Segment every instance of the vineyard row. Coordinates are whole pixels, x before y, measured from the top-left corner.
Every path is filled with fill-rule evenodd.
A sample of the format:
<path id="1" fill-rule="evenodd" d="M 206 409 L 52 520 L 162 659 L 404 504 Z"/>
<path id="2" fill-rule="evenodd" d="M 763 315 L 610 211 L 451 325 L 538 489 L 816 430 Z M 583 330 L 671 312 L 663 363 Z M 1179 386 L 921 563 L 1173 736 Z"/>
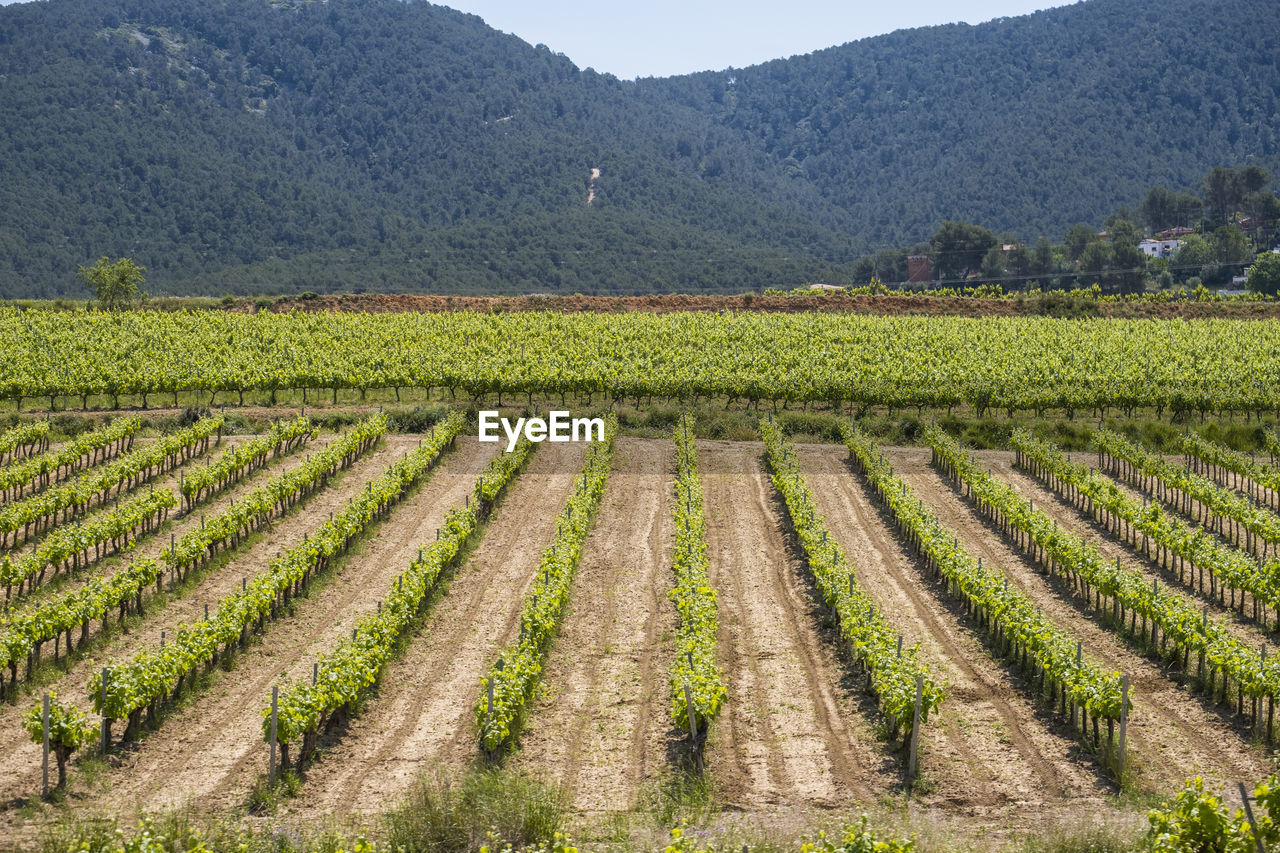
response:
<path id="1" fill-rule="evenodd" d="M 67 653 L 88 641 L 91 622 L 101 619 L 104 632 L 111 614 L 118 611 L 121 624 L 130 612 L 142 612 L 144 590 L 154 585 L 160 593 L 166 564 L 171 577 L 171 590 L 178 590 L 177 582 L 188 579 L 192 571 L 205 565 L 218 551 L 235 549 L 251 532 L 284 513 L 327 484 L 330 478 L 372 447 L 386 426 L 378 420 L 341 436 L 293 472 L 287 472 L 217 515 L 207 524 L 202 516 L 200 528 L 189 533 L 163 553 L 163 562 L 140 557 L 113 574 L 92 580 L 82 587 L 23 610 L 6 613 L 0 624 L 0 665 L 9 667 L 11 688 L 18 681 L 18 665 L 26 660 L 28 677 L 39 663 L 42 644 L 54 641 L 56 659 L 64 634 Z M 75 631 L 79 630 L 79 640 L 73 644 Z"/>
<path id="2" fill-rule="evenodd" d="M 0 308 L 0 399 L 49 398 L 77 398 L 86 406 L 89 395 L 106 395 L 118 409 L 121 395 L 173 394 L 199 395 L 198 405 L 213 405 L 219 394 L 242 403 L 246 392 L 314 394 L 336 397 L 340 389 L 445 389 L 451 394 L 572 394 L 616 399 L 724 397 L 751 402 L 837 402 L 856 407 L 970 407 L 980 416 L 992 410 L 1076 412 L 1144 408 L 1173 413 L 1280 412 L 1280 359 L 1268 324 L 1245 321 L 1063 320 L 1044 318 L 885 317 L 829 314 L 554 314 L 550 313 L 420 314 L 109 312 L 71 315 Z"/>
<path id="3" fill-rule="evenodd" d="M 1244 696 L 1251 697 L 1250 713 L 1255 727 L 1261 720 L 1261 700 L 1267 700 L 1267 738 L 1271 738 L 1275 696 L 1280 692 L 1280 664 L 1235 638 L 1221 621 L 1209 618 L 1207 608 L 1199 609 L 1183 595 L 1159 585 L 1158 579 L 1148 585 L 1140 572 L 1106 561 L 1094 546 L 1063 528 L 1005 484 L 983 471 L 955 440 L 934 426 L 926 430 L 925 437 L 933 452 L 933 462 L 948 479 L 957 484 L 982 513 L 995 522 L 1014 545 L 1046 568 L 1050 575 L 1066 579 L 1070 591 L 1099 612 L 1108 614 L 1112 624 L 1144 642 L 1153 653 L 1180 659 L 1181 668 L 1188 670 L 1191 652 L 1198 655 L 1197 673 L 1209 695 L 1222 694 L 1219 701 L 1226 701 L 1231 683 L 1237 688 L 1236 712 L 1244 715 Z"/>

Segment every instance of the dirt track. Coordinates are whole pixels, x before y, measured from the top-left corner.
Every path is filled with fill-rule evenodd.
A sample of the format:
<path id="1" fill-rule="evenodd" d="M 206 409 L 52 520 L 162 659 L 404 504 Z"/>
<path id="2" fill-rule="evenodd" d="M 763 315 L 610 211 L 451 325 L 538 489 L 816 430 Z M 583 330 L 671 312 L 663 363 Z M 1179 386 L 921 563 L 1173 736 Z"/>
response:
<path id="1" fill-rule="evenodd" d="M 1269 770 L 1269 762 L 1260 749 L 1249 746 L 1233 724 L 1179 686 L 1160 665 L 1138 654 L 1117 634 L 1095 620 L 1093 613 L 1065 587 L 1052 582 L 1017 552 L 930 467 L 928 448 L 887 448 L 896 471 L 948 527 L 954 528 L 972 555 L 981 556 L 1044 609 L 1045 615 L 1061 628 L 1078 638 L 1093 657 L 1109 668 L 1131 675 L 1135 704 L 1129 724 L 1130 763 L 1142 788 L 1162 793 L 1177 789 L 1187 777 L 1199 775 L 1220 789 L 1233 780 L 1263 778 Z"/>
<path id="2" fill-rule="evenodd" d="M 636 806 L 645 786 L 656 782 L 679 733 L 673 733 L 668 714 L 667 673 L 674 651 L 675 610 L 667 595 L 672 586 L 674 443 L 668 440 L 619 438 L 613 467 L 594 527 L 585 544 L 563 628 L 556 640 L 542 678 L 547 690 L 540 694 L 521 739 L 521 750 L 513 765 L 561 784 L 577 809 L 584 812 L 625 811 Z"/>
<path id="3" fill-rule="evenodd" d="M 554 533 L 555 518 L 571 493 L 573 479 L 583 462 L 583 445 L 543 444 L 490 518 L 483 540 L 458 571 L 417 636 L 384 673 L 379 693 L 308 773 L 301 795 L 286 806 L 289 813 L 316 816 L 345 812 L 375 812 L 393 805 L 418 775 L 442 766 L 456 771 L 472 764 L 478 755 L 472 714 L 482 677 L 501 646 L 517 633 L 520 609 L 542 553 Z"/>
<path id="4" fill-rule="evenodd" d="M 937 716 L 921 730 L 921 767 L 932 791 L 921 799 L 928 804 L 979 816 L 1010 806 L 1021 808 L 1085 799 L 1098 800 L 1111 788 L 1097 769 L 1081 759 L 1079 748 L 1047 712 L 1036 707 L 1027 688 L 1012 672 L 988 655 L 981 638 L 963 619 L 963 611 L 922 575 L 922 567 L 898 541 L 865 482 L 851 471 L 843 446 L 802 445 L 797 448 L 806 479 L 831 532 L 855 566 L 859 580 L 892 625 L 898 626 L 908 646 L 919 641 L 921 658 L 947 683 L 948 697 Z"/>
<path id="5" fill-rule="evenodd" d="M 849 672 L 837 659 L 832 644 L 820 633 L 821 609 L 798 562 L 790 555 L 783 538 L 784 522 L 764 467 L 761 443 L 698 441 L 703 481 L 711 582 L 718 594 L 720 625 L 718 647 L 729 693 L 713 732 L 706 757 L 727 805 L 745 810 L 770 805 L 833 807 L 871 800 L 899 785 L 901 761 L 888 753 L 859 706 L 862 699 Z"/>

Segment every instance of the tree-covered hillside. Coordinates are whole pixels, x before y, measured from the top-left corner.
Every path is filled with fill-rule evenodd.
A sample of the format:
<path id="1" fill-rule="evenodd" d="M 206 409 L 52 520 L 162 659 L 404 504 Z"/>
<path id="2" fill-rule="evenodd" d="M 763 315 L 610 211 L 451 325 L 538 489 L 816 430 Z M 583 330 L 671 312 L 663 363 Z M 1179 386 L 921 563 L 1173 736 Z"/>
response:
<path id="1" fill-rule="evenodd" d="M 749 69 L 633 83 L 578 69 L 566 58 L 488 28 L 480 19 L 419 1 L 49 0 L 0 9 L 0 296 L 80 294 L 75 268 L 104 255 L 132 257 L 148 268 L 148 288 L 156 293 L 346 290 L 633 292 L 710 289 L 734 291 L 817 280 L 849 281 L 859 257 L 880 247 L 926 240 L 946 219 L 965 219 L 1024 237 L 1059 236 L 1072 221 L 1099 222 L 1121 202 L 1134 203 L 1153 183 L 1190 191 L 1212 164 L 1280 162 L 1280 7 L 1269 0 L 1101 0 L 991 24 L 906 31 Z"/>
<path id="2" fill-rule="evenodd" d="M 1195 190 L 1208 167 L 1217 163 L 1274 165 L 1280 154 L 1280 4 L 1266 0 L 1089 0 L 1084 3 L 976 26 L 954 25 L 904 31 L 750 68 L 644 82 L 640 89 L 650 103 L 690 105 L 739 132 L 780 167 L 811 183 L 833 204 L 854 215 L 861 235 L 877 244 L 923 240 L 943 219 L 964 219 L 1032 241 L 1040 235 L 1058 236 L 1073 222 L 1097 222 L 1121 204 L 1134 204 L 1151 185 Z"/>
<path id="3" fill-rule="evenodd" d="M 833 259 L 851 255 L 849 221 L 811 190 L 771 175 L 766 158 L 741 147 L 726 159 L 723 181 L 709 182 L 661 152 L 660 138 L 676 131 L 714 137 L 715 131 L 693 109 L 648 107 L 615 78 L 580 71 L 566 59 L 492 30 L 477 18 L 426 4 L 368 0 L 281 4 L 242 0 L 195 4 L 180 0 L 54 0 L 0 8 L 0 101 L 6 119 L 0 132 L 0 292 L 10 296 L 67 292 L 77 264 L 103 254 L 130 255 L 149 267 L 152 289 L 525 289 L 663 289 L 681 279 L 684 288 L 716 284 L 686 274 L 712 254 L 742 257 L 734 286 L 753 273 L 751 258 L 808 253 Z"/>

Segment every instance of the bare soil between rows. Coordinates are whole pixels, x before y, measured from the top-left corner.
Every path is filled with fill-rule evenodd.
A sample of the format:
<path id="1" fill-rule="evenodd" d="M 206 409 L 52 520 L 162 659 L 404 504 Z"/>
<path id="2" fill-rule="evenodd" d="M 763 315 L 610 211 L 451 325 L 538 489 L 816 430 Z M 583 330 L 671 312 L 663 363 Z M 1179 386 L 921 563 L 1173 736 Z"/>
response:
<path id="1" fill-rule="evenodd" d="M 1197 775 L 1220 788 L 1236 780 L 1264 778 L 1272 764 L 1263 749 L 1248 742 L 1246 733 L 1224 712 L 1191 693 L 1176 673 L 1144 655 L 1111 628 L 1065 585 L 1047 578 L 1040 568 L 1019 552 L 930 465 L 928 448 L 892 448 L 887 451 L 896 471 L 947 526 L 954 530 L 972 555 L 983 557 L 989 568 L 997 569 L 1037 604 L 1054 623 L 1081 641 L 1086 652 L 1106 667 L 1130 675 L 1134 706 L 1128 727 L 1132 770 L 1141 789 L 1156 793 L 1175 791 L 1186 778 Z M 1078 522 L 1042 494 L 1036 503 L 1069 527 Z"/>
<path id="2" fill-rule="evenodd" d="M 546 445 L 537 450 L 524 473 L 510 486 L 489 520 L 482 540 L 448 584 L 448 588 L 402 656 L 385 670 L 378 694 L 337 739 L 330 741 L 321 760 L 308 770 L 301 795 L 285 807 L 290 814 L 317 816 L 337 812 L 374 813 L 393 805 L 419 775 L 445 769 L 456 772 L 474 765 L 479 757 L 472 712 L 480 694 L 482 677 L 497 657 L 498 650 L 517 633 L 523 597 L 532 584 L 541 554 L 554 534 L 556 516 L 571 494 L 574 476 L 585 457 L 581 445 Z"/>
<path id="3" fill-rule="evenodd" d="M 670 722 L 667 672 L 674 654 L 675 611 L 666 594 L 672 589 L 674 446 L 670 441 L 619 437 L 606 491 L 574 580 L 568 615 L 544 670 L 543 683 L 512 766 L 534 774 L 543 773 L 558 781 L 575 807 L 584 812 L 619 812 L 636 808 L 678 750 L 682 732 L 674 731 Z"/>
<path id="4" fill-rule="evenodd" d="M 842 814 L 895 802 L 919 818 L 1014 833 L 1042 821 L 1072 823 L 1086 813 L 1128 819 L 1110 774 L 1090 748 L 1040 699 L 1013 663 L 994 657 L 987 640 L 902 543 L 841 445 L 799 445 L 799 459 L 819 509 L 876 604 L 947 686 L 948 699 L 921 732 L 921 783 L 909 788 L 901 744 L 889 742 L 874 699 L 851 664 L 792 537 L 759 443 L 699 440 L 711 581 L 719 599 L 718 657 L 729 693 L 706 750 L 715 801 L 724 811 L 751 815 Z M 565 622 L 552 647 L 517 750 L 500 763 L 558 785 L 575 812 L 587 823 L 647 808 L 661 787 L 684 772 L 685 734 L 671 727 L 668 673 L 674 652 L 675 610 L 671 600 L 673 442 L 621 436 L 601 507 L 583 549 Z M 483 675 L 516 632 L 521 604 L 584 458 L 582 446 L 545 444 L 496 507 L 477 543 L 443 585 L 418 629 L 384 671 L 378 689 L 355 716 L 325 738 L 295 797 L 283 800 L 273 821 L 368 820 L 398 803 L 417 778 L 483 766 L 472 722 Z M 89 779 L 71 767 L 70 809 L 78 814 L 135 816 L 172 807 L 223 816 L 241 809 L 268 760 L 259 725 L 273 685 L 308 677 L 317 655 L 335 645 L 381 598 L 451 507 L 462 502 L 496 448 L 464 436 L 431 474 L 342 564 L 191 701 Z M 1190 691 L 1181 677 L 1145 655 L 1018 552 L 929 466 L 927 448 L 887 448 L 896 470 L 971 552 L 999 570 L 1105 666 L 1131 674 L 1137 695 L 1129 732 L 1138 791 L 1171 795 L 1192 774 L 1217 787 L 1265 777 L 1275 762 L 1226 712 Z M 319 524 L 419 439 L 390 435 L 382 445 L 303 506 L 127 633 L 110 633 L 92 653 L 99 661 L 125 658 L 189 621 Z M 22 809 L 39 787 L 39 750 L 19 728 L 32 697 L 0 707 L 0 825 L 11 839 L 33 839 L 42 821 L 66 816 L 67 811 Z M 1076 510 L 1009 465 L 1011 454 L 985 453 L 984 462 L 1063 525 L 1154 576 L 1158 573 Z M 52 686 L 84 707 L 83 686 L 96 663 L 75 660 Z M 272 475 L 262 472 L 207 507 L 207 513 Z M 1243 637 L 1263 639 L 1254 626 L 1236 625 Z"/>
<path id="5" fill-rule="evenodd" d="M 946 682 L 949 696 L 936 717 L 923 728 L 921 748 L 931 791 L 920 798 L 927 805 L 978 815 L 995 813 L 1005 807 L 1028 808 L 1085 799 L 1096 802 L 1113 790 L 1070 736 L 1036 704 L 1018 675 L 991 655 L 980 633 L 965 619 L 962 608 L 926 577 L 920 564 L 892 534 L 887 515 L 880 508 L 869 486 L 851 472 L 844 447 L 804 444 L 797 449 L 807 481 L 830 530 L 856 568 L 859 583 L 878 602 L 885 617 L 900 630 L 906 645 L 920 644 L 920 654 Z"/>

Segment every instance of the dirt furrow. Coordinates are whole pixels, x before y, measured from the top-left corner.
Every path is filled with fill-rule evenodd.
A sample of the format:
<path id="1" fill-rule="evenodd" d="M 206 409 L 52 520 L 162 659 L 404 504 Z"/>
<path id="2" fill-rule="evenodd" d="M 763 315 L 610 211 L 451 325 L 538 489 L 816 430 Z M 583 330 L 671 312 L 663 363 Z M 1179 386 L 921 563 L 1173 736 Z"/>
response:
<path id="1" fill-rule="evenodd" d="M 1163 793 L 1176 788 L 1189 776 L 1200 775 L 1219 788 L 1234 779 L 1262 778 L 1269 765 L 1262 751 L 1246 744 L 1231 724 L 1187 693 L 1156 664 L 1131 649 L 1121 637 L 1093 619 L 1093 613 L 1065 587 L 1050 581 L 1018 552 L 930 467 L 928 448 L 886 448 L 896 471 L 946 525 L 954 529 L 971 553 L 999 567 L 1014 585 L 1034 600 L 1054 623 L 1082 642 L 1088 652 L 1107 667 L 1130 675 L 1134 693 L 1134 708 L 1128 728 L 1132 768 L 1141 787 Z"/>
<path id="2" fill-rule="evenodd" d="M 1224 533 L 1204 524 L 1201 520 L 1215 515 L 1212 510 L 1192 497 L 1184 504 L 1180 491 L 1170 487 L 1162 500 L 1158 484 L 1161 478 L 1150 477 L 1150 492 L 1129 481 L 1116 470 L 1112 470 L 1104 466 L 1096 453 L 1076 452 L 1067 455 L 1074 461 L 1096 470 L 1109 478 L 1126 493 L 1138 500 L 1147 499 L 1159 504 L 1168 512 L 1193 527 L 1202 527 L 1226 546 L 1247 551 L 1247 535 L 1242 525 L 1239 529 L 1237 538 L 1229 524 Z M 1166 462 L 1178 467 L 1185 466 L 1185 456 L 1167 454 L 1163 457 Z M 1253 500 L 1246 494 L 1233 489 L 1229 485 L 1220 484 L 1229 492 L 1235 492 L 1246 499 Z M 1268 548 L 1265 556 L 1273 556 L 1277 552 L 1275 548 Z M 1254 501 L 1257 506 L 1269 512 L 1274 511 Z M 1255 540 L 1255 546 L 1260 548 L 1262 543 Z M 1260 549 L 1254 556 L 1264 556 Z M 1212 478 L 1204 477 L 1212 482 Z"/>
<path id="3" fill-rule="evenodd" d="M 674 649 L 675 610 L 666 594 L 672 587 L 674 444 L 668 440 L 619 438 L 612 470 L 595 525 L 586 542 L 570 600 L 570 608 L 543 675 L 546 692 L 539 697 L 524 733 L 516 766 L 559 782 L 580 812 L 625 811 L 635 807 L 643 786 L 654 781 L 675 738 L 667 711 L 667 671 Z"/>
<path id="4" fill-rule="evenodd" d="M 292 614 L 269 627 L 262 643 L 252 646 L 219 681 L 216 697 L 204 697 L 166 725 L 166 731 L 142 743 L 125 781 L 116 784 L 112 798 L 137 799 L 146 809 L 169 808 L 194 804 L 201 809 L 230 808 L 243 801 L 258 763 L 265 773 L 267 749 L 261 738 L 261 709 L 269 704 L 271 687 L 310 677 L 314 660 L 349 635 L 358 620 L 373 610 L 425 541 L 431 541 L 449 509 L 464 500 L 495 449 L 470 437 L 459 437 L 456 447 L 405 501 L 393 509 L 390 518 L 378 525 L 372 537 L 355 548 L 340 567 L 297 604 Z M 394 436 L 381 470 L 413 442 Z M 179 765 L 193 770 L 175 781 L 168 769 Z M 170 782 L 163 790 L 155 785 L 160 778 Z"/>
<path id="5" fill-rule="evenodd" d="M 152 632 L 149 620 L 158 618 L 181 601 L 167 596 L 160 601 L 146 601 L 146 624 L 117 633 L 103 641 L 98 622 L 91 626 L 90 639 L 97 644 L 88 649 L 89 658 L 80 657 L 68 664 L 65 660 L 59 664 L 61 671 L 51 678 L 42 674 L 39 689 L 22 686 L 25 695 L 15 704 L 0 705 L 0 745 L 15 747 L 26 737 L 20 731 L 21 718 L 32 701 L 46 690 L 56 690 L 63 700 L 88 708 L 87 698 L 82 695 L 92 669 L 103 661 L 125 659 L 158 640 L 160 628 Z M 284 467 L 294 464 L 291 456 L 272 461 L 268 466 L 189 514 L 168 520 L 158 534 L 137 544 L 135 553 L 155 558 L 168 548 L 170 532 L 178 538 L 200 524 L 200 514 L 214 514 L 223 510 L 229 503 L 277 476 Z M 95 563 L 89 570 L 57 591 L 62 594 L 93 578 L 116 571 L 125 564 L 128 555 L 116 555 Z M 159 484 L 176 490 L 177 472 L 164 478 Z M 322 435 L 313 445 L 321 447 L 331 439 Z M 119 630 L 113 621 L 112 631 Z M 180 471 L 190 470 L 186 465 Z"/>
<path id="6" fill-rule="evenodd" d="M 962 621 L 962 610 L 923 576 L 920 565 L 898 541 L 869 489 L 849 468 L 844 447 L 825 445 L 798 445 L 797 450 L 808 483 L 832 533 L 854 564 L 859 580 L 892 624 L 898 627 L 907 645 L 921 643 L 921 656 L 948 685 L 948 699 L 921 732 L 921 763 L 931 791 L 920 798 L 930 805 L 979 814 L 1010 805 L 1019 808 L 1091 797 L 1099 798 L 1109 789 L 1095 766 L 1078 761 L 1078 748 L 1047 711 L 1037 708 L 1016 676 L 991 658 L 978 635 Z"/>
<path id="7" fill-rule="evenodd" d="M 340 473 L 334 485 L 313 496 L 307 505 L 261 532 L 260 539 L 225 565 L 217 566 L 182 598 L 168 601 L 162 610 L 150 610 L 143 626 L 111 637 L 93 652 L 94 659 L 79 659 L 51 686 L 64 698 L 88 708 L 85 686 L 94 667 L 106 661 L 128 660 L 144 648 L 157 646 L 163 629 L 171 638 L 177 626 L 203 618 L 205 601 L 213 608 L 220 597 L 241 584 L 241 578 L 263 571 L 278 552 L 293 546 L 307 532 L 314 530 L 329 513 L 342 507 L 369 482 L 381 475 L 392 461 L 417 443 L 416 436 L 391 437 L 345 472 Z M 0 772 L 6 771 L 6 786 L 0 790 L 0 801 L 10 796 L 10 785 L 27 792 L 39 780 L 39 750 L 21 733 L 19 721 L 26 702 L 16 707 L 6 706 L 0 714 L 0 744 L 8 748 L 0 762 Z M 171 719 L 153 740 L 164 741 L 184 726 L 179 719 Z M 186 714 L 208 706 L 203 698 Z M 123 774 L 113 774 L 110 784 L 117 785 L 116 776 L 128 778 Z M 198 513 L 187 522 L 199 524 Z M 256 646 L 249 653 L 261 652 Z"/>
<path id="8" fill-rule="evenodd" d="M 1077 509 L 1066 499 L 1014 466 L 1011 454 L 992 451 L 975 453 L 976 458 L 1021 495 L 1033 501 L 1036 506 L 1065 529 L 1080 535 L 1097 548 L 1100 554 L 1111 562 L 1120 558 L 1122 566 L 1141 573 L 1149 583 L 1156 578 L 1163 585 L 1187 594 L 1202 606 L 1207 604 L 1211 613 L 1221 619 L 1233 635 L 1245 643 L 1257 647 L 1267 641 L 1269 634 L 1235 610 L 1224 606 L 1213 597 L 1179 581 L 1176 572 L 1167 570 L 1127 544 L 1087 514 Z"/>
<path id="9" fill-rule="evenodd" d="M 184 515 L 180 514 L 181 504 L 169 513 L 169 517 L 160 530 L 136 542 L 133 554 L 158 559 L 168 548 L 171 536 L 177 539 L 200 524 L 201 516 L 211 516 L 225 509 L 229 502 L 269 481 L 283 470 L 298 465 L 294 460 L 325 446 L 334 436 L 323 435 L 286 457 L 270 460 L 268 465 Z M 128 554 L 117 554 L 103 558 L 76 572 L 72 578 L 56 584 L 47 582 L 22 600 L 21 607 L 55 594 L 61 595 L 78 588 L 92 579 L 116 570 L 133 556 Z M 141 496 L 145 488 L 168 489 L 181 500 L 180 477 L 251 438 L 247 436 L 227 436 L 219 446 L 213 447 L 202 457 L 198 457 L 124 496 L 120 503 Z M 104 511 L 101 507 L 90 514 Z"/>
<path id="10" fill-rule="evenodd" d="M 707 759 L 726 800 L 736 808 L 773 804 L 834 806 L 868 800 L 898 784 L 900 773 L 896 759 L 886 754 L 860 709 L 849 672 L 841 665 L 828 638 L 820 633 L 821 608 L 799 563 L 790 555 L 783 536 L 784 520 L 764 468 L 762 444 L 704 441 L 699 443 L 708 527 L 707 533 L 711 585 L 717 590 L 721 628 L 718 643 L 729 691 L 721 717 L 713 731 Z"/>
<path id="11" fill-rule="evenodd" d="M 482 541 L 451 580 L 418 635 L 384 674 L 380 691 L 348 725 L 340 740 L 328 744 L 323 758 L 309 770 L 301 795 L 286 806 L 288 812 L 313 816 L 349 812 L 373 813 L 393 804 L 420 774 L 440 766 L 456 770 L 467 766 L 478 756 L 472 715 L 482 678 L 502 645 L 516 635 L 523 598 L 531 584 L 542 552 L 554 535 L 556 515 L 568 499 L 585 454 L 584 445 L 543 444 L 492 515 Z"/>
<path id="12" fill-rule="evenodd" d="M 156 441 L 156 437 L 138 437 L 136 435 L 131 449 L 116 454 L 107 459 L 103 459 L 71 472 L 64 471 L 60 477 L 51 475 L 47 484 L 40 486 L 38 477 L 34 484 L 29 483 L 17 497 L 9 500 L 0 495 L 0 506 L 18 503 L 53 489 L 66 486 L 88 473 L 94 472 L 132 453 L 145 448 Z M 49 450 L 39 454 L 61 452 L 70 442 L 61 442 L 50 446 Z M 22 552 L 28 549 L 25 545 L 13 550 Z M 16 464 L 21 464 L 28 459 L 16 460 Z M 216 446 L 211 444 L 211 452 L 216 452 Z M 1 548 L 0 552 L 15 553 Z M 89 514 L 96 512 L 96 508 L 90 509 Z M 227 441 L 227 436 L 223 436 L 223 444 Z M 14 463 L 6 463 L 2 468 Z"/>

